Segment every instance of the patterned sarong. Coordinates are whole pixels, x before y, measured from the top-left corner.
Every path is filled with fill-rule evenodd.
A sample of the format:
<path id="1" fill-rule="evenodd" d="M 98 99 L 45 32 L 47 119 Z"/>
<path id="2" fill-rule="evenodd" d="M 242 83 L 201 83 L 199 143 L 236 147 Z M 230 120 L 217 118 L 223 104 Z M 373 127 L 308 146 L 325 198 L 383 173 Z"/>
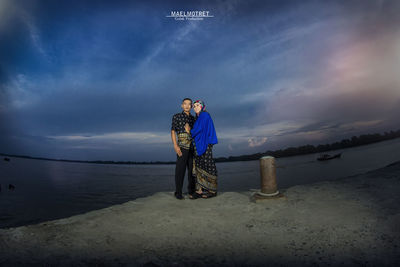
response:
<path id="1" fill-rule="evenodd" d="M 205 153 L 198 157 L 197 152 L 195 144 L 194 146 L 195 151 L 193 162 L 193 174 L 196 179 L 196 192 L 201 188 L 204 193 L 210 192 L 214 194 L 217 193 L 217 171 L 216 167 L 215 162 L 212 155 L 212 144 L 209 144 Z"/>

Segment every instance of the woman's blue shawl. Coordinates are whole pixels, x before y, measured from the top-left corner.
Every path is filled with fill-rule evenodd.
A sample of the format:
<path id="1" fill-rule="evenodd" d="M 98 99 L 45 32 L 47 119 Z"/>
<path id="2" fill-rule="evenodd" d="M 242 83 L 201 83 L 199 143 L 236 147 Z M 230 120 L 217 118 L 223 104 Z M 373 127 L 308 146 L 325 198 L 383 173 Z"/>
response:
<path id="1" fill-rule="evenodd" d="M 193 129 L 191 129 L 191 134 L 196 146 L 197 153 L 199 156 L 203 154 L 206 150 L 208 146 L 208 144 L 217 144 L 218 142 L 213 122 L 211 117 L 209 113 L 205 111 L 201 111 L 195 123 L 194 124 Z"/>

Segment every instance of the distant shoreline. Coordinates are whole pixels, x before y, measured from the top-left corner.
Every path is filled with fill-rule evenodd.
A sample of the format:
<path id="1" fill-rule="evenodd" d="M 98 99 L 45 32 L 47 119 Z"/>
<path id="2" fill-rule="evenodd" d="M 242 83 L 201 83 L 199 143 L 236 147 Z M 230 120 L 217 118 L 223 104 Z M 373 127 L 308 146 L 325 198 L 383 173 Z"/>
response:
<path id="1" fill-rule="evenodd" d="M 354 136 L 350 139 L 344 139 L 339 142 L 334 142 L 334 143 L 315 146 L 313 145 L 306 145 L 295 147 L 289 147 L 283 150 L 281 149 L 273 151 L 267 151 L 263 153 L 258 153 L 247 155 L 223 157 L 214 158 L 216 162 L 225 162 L 248 161 L 257 160 L 262 157 L 267 155 L 279 158 L 325 152 L 352 147 L 356 147 L 400 138 L 400 130 L 387 132 L 382 135 L 378 133 L 356 136 Z M 145 161 L 141 162 L 133 161 L 112 161 L 96 160 L 92 161 L 80 160 L 56 159 L 41 157 L 35 157 L 24 155 L 16 155 L 1 153 L 0 156 L 32 159 L 39 160 L 70 162 L 78 163 L 111 164 L 134 165 L 166 165 L 175 164 L 175 161 Z"/>

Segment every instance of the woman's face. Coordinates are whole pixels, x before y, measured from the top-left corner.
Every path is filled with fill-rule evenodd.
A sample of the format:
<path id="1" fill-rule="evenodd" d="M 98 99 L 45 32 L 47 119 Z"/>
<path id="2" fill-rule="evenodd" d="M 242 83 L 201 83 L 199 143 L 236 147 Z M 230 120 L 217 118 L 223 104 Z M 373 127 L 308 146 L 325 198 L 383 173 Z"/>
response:
<path id="1" fill-rule="evenodd" d="M 196 114 L 197 113 L 198 115 L 198 112 L 199 114 L 202 108 L 201 104 L 197 103 L 195 103 L 193 107 L 193 108 Z"/>

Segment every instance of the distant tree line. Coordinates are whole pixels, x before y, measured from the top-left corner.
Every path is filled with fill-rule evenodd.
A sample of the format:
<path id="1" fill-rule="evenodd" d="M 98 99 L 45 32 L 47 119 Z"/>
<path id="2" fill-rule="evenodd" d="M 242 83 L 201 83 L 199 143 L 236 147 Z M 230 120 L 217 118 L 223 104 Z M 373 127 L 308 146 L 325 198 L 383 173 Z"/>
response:
<path id="1" fill-rule="evenodd" d="M 286 157 L 306 154 L 323 152 L 369 144 L 392 139 L 399 138 L 400 136 L 400 130 L 387 132 L 382 135 L 378 133 L 372 134 L 367 134 L 358 136 L 354 136 L 350 139 L 344 139 L 339 142 L 328 144 L 321 144 L 316 146 L 312 145 L 306 145 L 295 147 L 290 147 L 273 151 L 269 150 L 263 153 L 257 153 L 248 155 L 221 157 L 215 159 L 216 162 L 248 161 L 253 160 L 257 160 L 264 156 L 272 156 L 276 158 Z M 0 153 L 0 155 L 5 156 L 34 159 L 43 160 L 86 163 L 109 164 L 175 164 L 175 161 L 154 161 L 148 162 L 126 161 L 104 161 L 100 160 L 92 161 L 56 159 L 18 155 L 13 155 Z"/>
<path id="2" fill-rule="evenodd" d="M 306 154 L 317 153 L 346 148 L 369 144 L 382 141 L 398 138 L 400 137 L 400 130 L 394 131 L 386 132 L 382 135 L 378 133 L 372 134 L 366 134 L 358 136 L 354 136 L 350 139 L 344 139 L 340 141 L 334 143 L 328 144 L 321 144 L 316 146 L 307 144 L 302 146 L 294 147 L 289 147 L 285 149 L 281 149 L 273 151 L 269 150 L 263 153 L 259 153 L 248 155 L 235 156 L 225 157 L 221 157 L 214 159 L 218 162 L 243 161 L 256 160 L 264 156 L 272 156 L 276 158 L 293 156 Z"/>
<path id="3" fill-rule="evenodd" d="M 163 161 L 152 161 L 148 162 L 142 161 L 143 162 L 135 161 L 114 161 L 110 160 L 106 161 L 100 160 L 89 161 L 85 160 L 78 160 L 60 159 L 56 159 L 40 157 L 35 157 L 23 155 L 15 155 L 0 153 L 1 156 L 5 156 L 23 158 L 41 160 L 57 161 L 70 162 L 84 163 L 105 164 L 175 164 L 175 161 L 167 161 L 169 162 Z"/>

